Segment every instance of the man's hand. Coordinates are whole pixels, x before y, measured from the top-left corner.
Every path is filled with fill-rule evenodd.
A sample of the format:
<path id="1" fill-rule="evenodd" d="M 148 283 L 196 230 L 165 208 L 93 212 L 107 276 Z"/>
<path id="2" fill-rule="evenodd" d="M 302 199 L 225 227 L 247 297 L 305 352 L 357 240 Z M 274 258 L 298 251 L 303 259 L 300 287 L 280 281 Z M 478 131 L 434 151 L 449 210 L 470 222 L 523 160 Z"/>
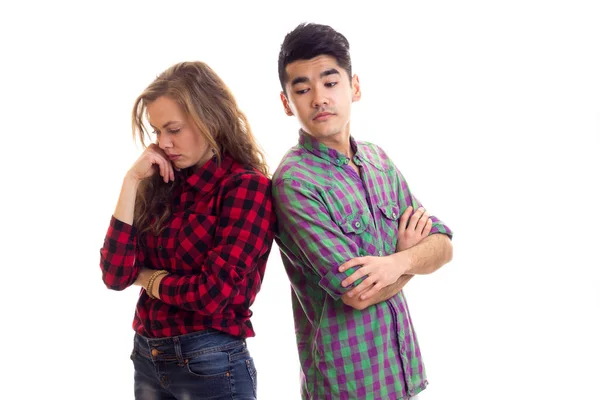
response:
<path id="1" fill-rule="evenodd" d="M 359 294 L 361 300 L 367 299 L 375 294 L 380 290 L 385 287 L 396 282 L 405 272 L 406 266 L 402 264 L 398 264 L 398 260 L 393 255 L 380 257 L 374 256 L 359 257 L 352 259 L 343 264 L 339 268 L 340 273 L 346 270 L 361 265 L 354 273 L 342 281 L 342 286 L 346 287 L 351 285 L 358 280 L 366 276 L 366 278 L 357 286 L 347 293 L 348 297 L 352 297 Z"/>
<path id="2" fill-rule="evenodd" d="M 395 255 L 381 257 L 371 256 L 354 258 L 341 265 L 338 270 L 342 272 L 353 267 L 362 266 L 351 275 L 342 281 L 342 286 L 347 287 L 362 278 L 367 276 L 361 283 L 347 293 L 347 297 L 359 296 L 359 300 L 367 300 L 376 294 L 382 289 L 398 281 L 407 272 L 408 264 Z M 396 250 L 400 252 L 414 246 L 430 234 L 432 226 L 432 221 L 426 211 L 422 207 L 412 214 L 413 207 L 409 206 L 401 216 L 399 224 L 398 241 Z M 404 279 L 400 289 L 411 279 Z"/>
<path id="3" fill-rule="evenodd" d="M 428 236 L 432 228 L 432 221 L 428 214 L 422 206 L 411 215 L 414 207 L 410 206 L 404 211 L 400 219 L 397 246 L 396 250 L 401 251 L 405 250 L 419 243 L 423 239 Z"/>
<path id="4" fill-rule="evenodd" d="M 384 288 L 375 296 L 370 297 L 367 299 L 363 300 L 361 295 L 350 298 L 347 294 L 342 297 L 343 302 L 347 305 L 358 310 L 363 310 L 370 306 L 387 300 L 399 293 L 403 288 L 415 275 L 402 275 L 395 283 Z"/>

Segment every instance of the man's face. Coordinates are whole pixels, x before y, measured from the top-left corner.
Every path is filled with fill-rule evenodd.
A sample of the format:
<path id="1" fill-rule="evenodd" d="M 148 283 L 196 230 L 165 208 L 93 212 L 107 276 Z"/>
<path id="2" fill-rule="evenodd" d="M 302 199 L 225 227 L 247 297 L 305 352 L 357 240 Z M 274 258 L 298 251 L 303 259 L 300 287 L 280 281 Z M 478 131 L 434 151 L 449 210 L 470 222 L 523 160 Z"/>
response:
<path id="1" fill-rule="evenodd" d="M 325 141 L 344 139 L 349 136 L 349 127 L 352 102 L 360 100 L 360 91 L 358 78 L 355 74 L 351 81 L 346 71 L 338 65 L 334 57 L 326 55 L 321 55 L 309 60 L 298 60 L 286 65 L 287 81 L 285 85 L 287 95 L 281 92 L 281 99 L 287 115 L 296 115 L 304 131 L 318 140 Z"/>

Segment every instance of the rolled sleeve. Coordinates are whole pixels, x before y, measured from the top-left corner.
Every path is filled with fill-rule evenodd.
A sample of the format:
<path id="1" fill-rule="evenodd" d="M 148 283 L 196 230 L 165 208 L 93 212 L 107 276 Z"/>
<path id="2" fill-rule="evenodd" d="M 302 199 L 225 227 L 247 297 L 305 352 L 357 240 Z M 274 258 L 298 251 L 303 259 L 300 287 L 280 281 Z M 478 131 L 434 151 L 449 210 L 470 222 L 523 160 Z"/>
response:
<path id="1" fill-rule="evenodd" d="M 339 266 L 351 259 L 362 255 L 358 244 L 346 237 L 338 225 L 332 220 L 323 200 L 316 188 L 309 184 L 292 178 L 283 178 L 273 184 L 273 198 L 277 215 L 279 228 L 278 235 L 278 243 L 282 251 L 290 260 L 296 268 L 309 267 L 319 280 L 319 286 L 332 297 L 338 299 L 352 287 L 343 288 L 341 282 L 356 269 L 351 269 L 342 273 L 338 272 Z M 305 274 L 309 271 L 301 271 Z"/>
<path id="2" fill-rule="evenodd" d="M 421 202 L 412 194 L 404 177 L 400 171 L 396 167 L 399 188 L 398 189 L 399 196 L 400 214 L 402 214 L 411 205 L 415 211 L 422 206 Z M 429 235 L 441 233 L 442 234 L 446 234 L 451 240 L 454 232 L 447 226 L 438 218 L 432 215 L 430 215 L 432 222 L 432 228 Z"/>

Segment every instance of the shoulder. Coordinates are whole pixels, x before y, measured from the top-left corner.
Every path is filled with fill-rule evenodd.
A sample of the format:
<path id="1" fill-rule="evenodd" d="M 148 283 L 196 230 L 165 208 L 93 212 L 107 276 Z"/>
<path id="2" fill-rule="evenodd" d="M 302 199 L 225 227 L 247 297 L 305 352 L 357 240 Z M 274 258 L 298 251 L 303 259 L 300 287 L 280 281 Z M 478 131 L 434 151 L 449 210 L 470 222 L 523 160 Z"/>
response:
<path id="1" fill-rule="evenodd" d="M 314 186 L 323 186 L 325 181 L 331 176 L 330 166 L 327 162 L 316 156 L 299 146 L 295 146 L 284 155 L 273 176 L 273 185 L 277 186 L 287 182 L 293 181 L 303 185 Z"/>
<path id="2" fill-rule="evenodd" d="M 382 170 L 387 170 L 395 168 L 394 164 L 383 148 L 376 144 L 370 142 L 364 141 L 357 141 L 357 144 L 359 152 L 365 159 L 367 161 L 376 167 Z"/>
<path id="3" fill-rule="evenodd" d="M 222 186 L 230 190 L 238 188 L 251 188 L 255 190 L 265 189 L 265 191 L 269 190 L 271 184 L 271 180 L 261 172 L 251 167 L 242 165 L 238 163 L 234 162 L 228 174 L 223 179 Z"/>

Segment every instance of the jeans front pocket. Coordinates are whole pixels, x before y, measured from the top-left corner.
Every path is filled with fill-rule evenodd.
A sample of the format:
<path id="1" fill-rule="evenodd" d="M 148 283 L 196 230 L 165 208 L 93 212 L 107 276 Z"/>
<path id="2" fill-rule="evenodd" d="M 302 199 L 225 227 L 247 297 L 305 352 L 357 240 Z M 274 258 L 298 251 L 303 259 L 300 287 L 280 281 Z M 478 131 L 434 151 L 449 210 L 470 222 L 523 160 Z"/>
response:
<path id="1" fill-rule="evenodd" d="M 202 354 L 185 360 L 185 363 L 190 374 L 199 378 L 206 379 L 227 379 L 230 374 L 230 361 L 228 352 L 219 351 L 215 351 Z"/>

